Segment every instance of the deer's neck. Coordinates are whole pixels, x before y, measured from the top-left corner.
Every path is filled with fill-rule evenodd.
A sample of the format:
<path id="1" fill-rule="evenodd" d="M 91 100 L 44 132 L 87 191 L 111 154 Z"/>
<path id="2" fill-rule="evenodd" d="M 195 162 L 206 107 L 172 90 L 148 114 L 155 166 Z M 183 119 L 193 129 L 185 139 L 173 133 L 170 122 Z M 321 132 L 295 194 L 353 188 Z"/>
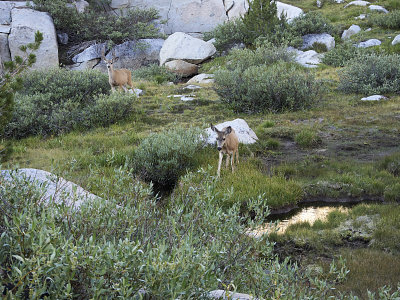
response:
<path id="1" fill-rule="evenodd" d="M 113 81 L 113 75 L 114 71 L 112 66 L 106 70 L 108 70 L 108 72 L 109 80 L 112 81 Z"/>

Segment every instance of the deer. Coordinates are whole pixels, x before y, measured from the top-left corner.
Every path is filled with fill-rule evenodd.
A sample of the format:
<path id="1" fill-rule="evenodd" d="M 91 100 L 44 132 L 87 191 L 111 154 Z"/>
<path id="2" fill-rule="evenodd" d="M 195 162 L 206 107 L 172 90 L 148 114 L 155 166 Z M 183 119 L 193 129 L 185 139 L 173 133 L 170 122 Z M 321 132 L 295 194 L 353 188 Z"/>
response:
<path id="1" fill-rule="evenodd" d="M 112 54 L 112 59 L 110 60 L 106 59 L 105 55 L 104 54 L 104 48 L 101 53 L 102 60 L 106 63 L 108 71 L 109 81 L 109 83 L 113 92 L 115 91 L 115 87 L 118 86 L 126 92 L 127 92 L 127 88 L 124 86 L 126 85 L 130 86 L 133 91 L 133 86 L 131 76 L 131 71 L 127 69 L 118 69 L 114 70 L 113 65 L 113 63 L 119 59 L 115 57 L 115 52 L 113 49 Z"/>
<path id="2" fill-rule="evenodd" d="M 223 158 L 224 153 L 227 155 L 226 160 L 226 168 L 228 168 L 229 162 L 229 155 L 230 157 L 230 161 L 233 174 L 234 172 L 234 156 L 236 156 L 236 164 L 239 164 L 239 150 L 238 152 L 239 141 L 235 131 L 231 126 L 226 127 L 219 131 L 213 124 L 210 123 L 212 131 L 217 132 L 217 139 L 216 137 L 217 145 L 217 149 L 219 152 L 219 158 L 217 176 L 220 177 L 220 173 L 221 165 Z"/>

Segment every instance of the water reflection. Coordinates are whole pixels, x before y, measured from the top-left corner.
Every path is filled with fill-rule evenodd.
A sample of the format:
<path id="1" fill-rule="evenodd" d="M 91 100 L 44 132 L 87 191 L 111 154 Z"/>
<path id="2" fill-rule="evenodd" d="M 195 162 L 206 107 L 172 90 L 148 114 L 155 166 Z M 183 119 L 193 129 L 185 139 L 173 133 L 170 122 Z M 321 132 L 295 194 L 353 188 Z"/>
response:
<path id="1" fill-rule="evenodd" d="M 259 237 L 266 233 L 278 232 L 276 233 L 280 234 L 284 233 L 289 226 L 297 223 L 306 222 L 310 223 L 310 225 L 315 224 L 313 223 L 317 220 L 325 221 L 329 213 L 335 210 L 339 210 L 341 212 L 347 212 L 349 208 L 342 206 L 334 206 L 336 207 L 328 206 L 323 207 L 307 207 L 302 209 L 297 213 L 289 218 L 286 218 L 282 220 L 278 220 L 275 222 L 270 222 L 264 225 L 259 229 L 247 232 L 250 236 Z"/>

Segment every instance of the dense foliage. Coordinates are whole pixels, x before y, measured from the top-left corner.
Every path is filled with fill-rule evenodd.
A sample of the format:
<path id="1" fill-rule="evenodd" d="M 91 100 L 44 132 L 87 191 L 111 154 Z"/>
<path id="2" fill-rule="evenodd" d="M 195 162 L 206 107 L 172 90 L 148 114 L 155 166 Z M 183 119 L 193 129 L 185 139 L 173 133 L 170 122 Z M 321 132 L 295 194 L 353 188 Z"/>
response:
<path id="1" fill-rule="evenodd" d="M 151 182 L 159 189 L 172 189 L 179 177 L 189 168 L 194 166 L 196 152 L 200 150 L 203 144 L 202 135 L 202 131 L 197 128 L 176 128 L 165 132 L 151 135 L 142 141 L 138 147 L 134 155 L 134 168 L 144 180 Z"/>
<path id="2" fill-rule="evenodd" d="M 355 47 L 351 42 L 346 42 L 338 45 L 333 49 L 326 53 L 322 59 L 322 62 L 328 65 L 336 67 L 344 67 L 350 60 L 355 58 L 360 57 L 371 52 L 368 48 L 361 48 Z"/>
<path id="3" fill-rule="evenodd" d="M 339 89 L 347 93 L 360 93 L 365 95 L 391 93 L 400 93 L 400 55 L 396 54 L 388 55 L 380 55 L 371 53 L 371 54 L 356 58 L 348 63 L 346 67 L 339 73 L 340 79 Z"/>
<path id="4" fill-rule="evenodd" d="M 137 69 L 132 72 L 132 76 L 136 79 L 141 79 L 149 81 L 153 81 L 159 84 L 161 84 L 168 81 L 169 82 L 176 82 L 180 79 L 179 75 L 173 72 L 172 72 L 165 67 L 164 66 L 160 66 L 157 64 L 150 64 L 150 65 Z"/>
<path id="5" fill-rule="evenodd" d="M 53 18 L 57 30 L 68 34 L 71 43 L 78 43 L 84 41 L 92 41 L 90 40 L 105 41 L 110 40 L 116 43 L 123 43 L 126 39 L 135 40 L 142 38 L 158 36 L 158 30 L 154 25 L 154 20 L 158 19 L 158 12 L 154 9 L 136 9 L 130 10 L 122 15 L 115 14 L 111 14 L 106 10 L 107 4 L 96 3 L 97 1 L 91 1 L 90 5 L 84 13 L 79 13 L 73 5 L 67 0 L 54 0 L 50 1 L 44 0 L 34 0 L 35 8 L 37 10 L 49 12 Z"/>
<path id="6" fill-rule="evenodd" d="M 329 21 L 326 17 L 317 12 L 312 11 L 305 14 L 303 14 L 298 17 L 293 19 L 293 20 L 290 24 L 290 28 L 295 34 L 299 36 L 303 36 L 309 34 L 314 34 L 327 33 L 332 35 L 337 33 L 335 28 Z"/>
<path id="7" fill-rule="evenodd" d="M 55 69 L 46 71 L 36 71 L 26 74 L 22 90 L 16 95 L 14 112 L 11 120 L 6 129 L 6 136 L 20 138 L 32 135 L 56 135 L 67 132 L 77 128 L 92 128 L 96 126 L 105 126 L 127 117 L 132 111 L 136 97 L 130 94 L 118 94 L 106 95 L 110 91 L 107 75 L 95 71 L 71 72 L 61 69 Z"/>
<path id="8" fill-rule="evenodd" d="M 306 108 L 311 106 L 318 94 L 320 84 L 316 81 L 312 75 L 295 64 L 289 63 L 293 58 L 284 48 L 275 47 L 268 45 L 253 50 L 233 51 L 228 58 L 231 62 L 227 65 L 227 69 L 218 70 L 215 75 L 216 90 L 223 102 L 228 103 L 235 111 L 251 113 L 262 112 L 279 112 L 287 110 L 297 110 Z"/>
<path id="9" fill-rule="evenodd" d="M 272 246 L 265 237 L 255 238 L 248 235 L 263 222 L 265 208 L 256 200 L 249 200 L 249 208 L 257 214 L 257 218 L 250 219 L 248 214 L 240 215 L 238 207 L 234 206 L 228 210 L 222 210 L 213 200 L 216 180 L 203 171 L 203 180 L 199 186 L 171 199 L 169 209 L 161 210 L 151 195 L 151 190 L 132 178 L 132 174 L 120 167 L 109 179 L 104 178 L 101 185 L 120 190 L 116 197 L 85 202 L 79 209 L 44 201 L 39 190 L 33 187 L 24 180 L 0 180 L 0 192 L 3 205 L 3 216 L 0 220 L 0 279 L 6 297 L 37 298 L 47 296 L 51 298 L 122 298 L 127 299 L 146 295 L 151 298 L 166 299 L 199 299 L 209 291 L 219 288 L 246 292 L 261 298 L 287 297 L 299 299 L 311 296 L 318 298 L 328 294 L 333 286 L 344 279 L 347 272 L 343 266 L 332 263 L 330 270 L 321 277 L 308 273 L 301 273 L 296 265 L 290 265 L 287 260 L 280 262 L 272 257 Z M 182 180 L 190 181 L 190 174 Z"/>
<path id="10" fill-rule="evenodd" d="M 384 28 L 393 29 L 400 29 L 400 9 L 398 10 L 390 11 L 389 13 L 385 14 L 380 13 L 374 14 L 369 17 L 368 22 L 372 25 L 379 26 Z"/>

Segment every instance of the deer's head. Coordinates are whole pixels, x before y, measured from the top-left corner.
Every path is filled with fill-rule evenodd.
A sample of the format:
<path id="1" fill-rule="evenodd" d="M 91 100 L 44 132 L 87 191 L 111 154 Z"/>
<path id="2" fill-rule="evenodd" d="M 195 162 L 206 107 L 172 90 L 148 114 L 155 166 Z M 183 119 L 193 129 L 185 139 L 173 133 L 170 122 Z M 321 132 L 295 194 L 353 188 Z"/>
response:
<path id="1" fill-rule="evenodd" d="M 217 133 L 217 137 L 216 139 L 217 143 L 217 147 L 218 151 L 220 151 L 224 145 L 227 137 L 232 131 L 232 130 L 231 126 L 229 126 L 220 131 L 216 127 L 211 124 L 210 124 L 213 131 Z"/>
<path id="2" fill-rule="evenodd" d="M 113 49 L 112 54 L 112 59 L 108 59 L 105 57 L 105 53 L 104 48 L 101 53 L 102 60 L 106 63 L 108 69 L 111 70 L 112 70 L 113 64 L 115 62 L 119 59 L 115 57 L 115 52 Z"/>

